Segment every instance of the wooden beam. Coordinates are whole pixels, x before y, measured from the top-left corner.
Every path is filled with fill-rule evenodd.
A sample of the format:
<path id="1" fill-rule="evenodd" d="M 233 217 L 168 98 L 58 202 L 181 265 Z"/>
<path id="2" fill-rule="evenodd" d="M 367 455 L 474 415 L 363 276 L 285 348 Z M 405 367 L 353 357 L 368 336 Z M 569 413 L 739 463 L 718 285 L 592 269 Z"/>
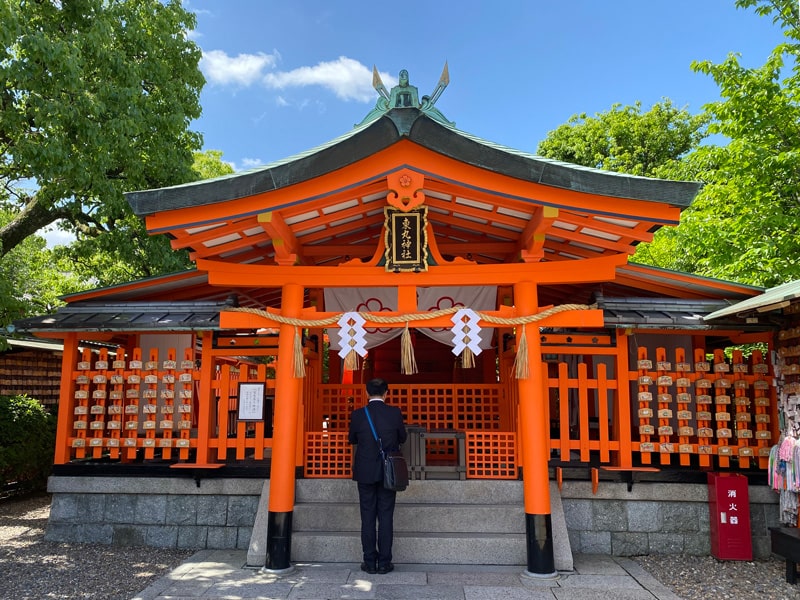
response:
<path id="1" fill-rule="evenodd" d="M 195 233 L 189 233 L 184 229 L 179 229 L 172 232 L 175 237 L 171 242 L 172 249 L 179 249 L 191 246 L 195 248 L 200 247 L 205 247 L 203 243 L 233 234 L 237 234 L 243 237 L 247 237 L 242 233 L 243 230 L 256 226 L 255 222 L 251 219 L 239 219 L 221 223 L 217 226 Z"/>
<path id="2" fill-rule="evenodd" d="M 513 242 L 478 242 L 480 247 L 466 243 L 449 242 L 439 242 L 438 246 L 441 253 L 447 255 L 466 256 L 467 254 L 480 255 L 494 255 L 500 257 L 505 256 L 516 249 L 516 244 Z"/>
<path id="3" fill-rule="evenodd" d="M 544 257 L 544 247 L 546 239 L 546 233 L 551 228 L 552 224 L 559 215 L 559 209 L 545 206 L 535 212 L 522 233 L 520 240 L 520 253 L 521 257 L 524 262 L 540 262 Z"/>
<path id="4" fill-rule="evenodd" d="M 592 247 L 597 247 L 606 249 L 621 253 L 633 254 L 635 247 L 632 243 L 620 242 L 603 238 L 588 235 L 581 233 L 579 229 L 574 231 L 552 227 L 547 231 L 547 235 L 553 238 L 559 238 Z"/>
<path id="5" fill-rule="evenodd" d="M 260 249 L 264 252 L 269 252 L 274 251 L 275 246 L 269 244 L 269 240 L 263 238 L 257 235 L 248 236 L 240 231 L 240 238 L 209 247 L 201 245 L 197 246 L 193 246 L 194 251 L 190 253 L 193 261 L 199 258 L 206 258 L 225 255 L 228 256 L 232 255 L 238 251 L 244 252 L 248 252 L 252 249 Z"/>
<path id="6" fill-rule="evenodd" d="M 375 252 L 375 245 L 368 246 L 364 244 L 358 245 L 345 245 L 341 244 L 331 245 L 306 245 L 303 249 L 303 254 L 308 257 L 319 257 L 348 256 L 352 258 L 360 257 L 361 258 L 372 257 Z M 377 244 L 377 238 L 375 238 L 375 244 Z"/>
<path id="7" fill-rule="evenodd" d="M 562 327 L 566 328 L 583 327 L 603 327 L 603 310 L 595 309 L 577 309 L 556 313 L 536 322 L 539 327 Z M 266 314 L 258 314 L 234 311 L 221 311 L 220 316 L 220 327 L 224 329 L 248 329 L 273 328 L 279 323 L 280 313 L 271 311 Z M 451 314 L 430 319 L 399 320 L 393 324 L 382 321 L 371 321 L 366 314 L 361 313 L 366 320 L 365 327 L 394 328 L 404 328 L 407 323 L 410 328 L 443 328 L 448 329 L 453 327 Z M 502 310 L 500 311 L 479 311 L 489 317 L 509 319 L 516 317 L 525 317 L 530 315 Z M 318 320 L 331 319 L 341 314 L 328 312 L 312 313 L 304 311 L 303 317 L 296 317 L 305 320 Z M 402 317 L 405 313 L 383 311 L 375 314 L 383 319 L 395 317 Z M 509 325 L 498 325 L 480 319 L 479 326 L 483 328 L 504 327 Z M 335 328 L 339 326 L 335 324 L 327 326 Z"/>
<path id="8" fill-rule="evenodd" d="M 340 265 L 336 267 L 321 267 L 254 265 L 233 264 L 202 259 L 197 262 L 198 269 L 208 272 L 210 285 L 227 286 L 252 285 L 256 282 L 268 282 L 271 287 L 292 283 L 307 285 L 311 283 L 316 287 L 362 287 L 411 285 L 424 286 L 506 285 L 521 281 L 535 281 L 539 284 L 580 283 L 615 280 L 616 268 L 627 263 L 627 257 L 621 254 L 604 257 L 573 261 L 487 265 L 461 264 L 429 267 L 428 271 L 416 273 L 389 273 L 382 267 Z"/>
<path id="9" fill-rule="evenodd" d="M 590 217 L 569 212 L 570 211 L 562 211 L 558 218 L 559 221 L 576 225 L 580 228 L 587 228 L 605 232 L 609 234 L 644 242 L 651 242 L 654 234 L 647 230 L 652 227 L 652 223 L 639 223 L 636 227 L 630 228 L 599 220 L 595 217 Z"/>
<path id="10" fill-rule="evenodd" d="M 280 265 L 291 265 L 297 262 L 304 263 L 305 261 L 302 256 L 300 244 L 292 231 L 278 212 L 271 211 L 259 214 L 257 219 L 259 223 L 272 240 L 275 253 L 275 260 Z"/>

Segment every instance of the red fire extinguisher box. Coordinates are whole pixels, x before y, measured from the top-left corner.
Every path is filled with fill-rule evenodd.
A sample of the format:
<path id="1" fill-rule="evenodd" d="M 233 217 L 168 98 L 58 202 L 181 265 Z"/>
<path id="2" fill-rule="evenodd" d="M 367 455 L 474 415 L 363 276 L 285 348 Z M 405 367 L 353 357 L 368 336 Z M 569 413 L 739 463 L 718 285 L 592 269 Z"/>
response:
<path id="1" fill-rule="evenodd" d="M 710 518 L 711 552 L 714 557 L 723 560 L 752 560 L 752 547 L 748 485 L 748 479 L 741 474 L 708 472 L 707 477 Z"/>

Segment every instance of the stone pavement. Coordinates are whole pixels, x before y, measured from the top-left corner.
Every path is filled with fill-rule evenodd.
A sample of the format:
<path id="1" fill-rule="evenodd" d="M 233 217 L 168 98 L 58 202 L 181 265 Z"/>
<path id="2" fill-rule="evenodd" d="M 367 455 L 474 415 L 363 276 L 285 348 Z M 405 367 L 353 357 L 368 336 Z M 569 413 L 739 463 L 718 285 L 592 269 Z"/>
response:
<path id="1" fill-rule="evenodd" d="M 561 573 L 552 578 L 529 577 L 522 566 L 444 565 L 397 564 L 393 573 L 369 575 L 359 570 L 359 564 L 343 563 L 296 564 L 290 573 L 276 574 L 246 567 L 246 551 L 204 550 L 195 554 L 186 562 L 135 596 L 132 600 L 168 600 L 310 599 L 421 600 L 426 599 L 449 600 L 600 600 L 681 600 L 631 559 L 601 555 L 575 555 L 573 572 Z"/>

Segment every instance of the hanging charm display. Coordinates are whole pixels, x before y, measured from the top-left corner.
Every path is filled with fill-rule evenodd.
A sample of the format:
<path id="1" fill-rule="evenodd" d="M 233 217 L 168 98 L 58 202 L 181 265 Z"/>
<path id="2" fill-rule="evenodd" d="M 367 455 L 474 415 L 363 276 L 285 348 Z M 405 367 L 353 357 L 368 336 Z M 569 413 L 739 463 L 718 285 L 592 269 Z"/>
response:
<path id="1" fill-rule="evenodd" d="M 480 340 L 479 334 L 482 328 L 478 325 L 480 318 L 476 312 L 468 308 L 462 308 L 452 315 L 451 321 L 454 325 L 452 329 L 453 337 L 453 345 L 452 352 L 457 356 L 462 355 L 462 367 L 467 368 L 474 367 L 474 356 L 481 353 Z"/>
<path id="2" fill-rule="evenodd" d="M 366 344 L 366 331 L 364 327 L 366 320 L 357 312 L 347 312 L 340 317 L 337 323 L 340 326 L 338 332 L 340 345 L 339 356 L 345 361 L 345 365 L 351 370 L 356 370 L 358 364 L 356 355 L 363 357 L 367 355 Z"/>

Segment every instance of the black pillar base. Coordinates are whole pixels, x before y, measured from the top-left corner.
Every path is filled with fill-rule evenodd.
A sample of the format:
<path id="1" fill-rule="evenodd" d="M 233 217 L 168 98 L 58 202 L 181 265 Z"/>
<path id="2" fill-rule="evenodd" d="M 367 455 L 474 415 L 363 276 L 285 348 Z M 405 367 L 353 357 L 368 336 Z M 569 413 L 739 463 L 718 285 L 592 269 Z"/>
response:
<path id="1" fill-rule="evenodd" d="M 536 576 L 550 577 L 556 573 L 554 559 L 552 528 L 551 514 L 537 515 L 526 513 L 526 535 L 527 569 L 530 574 Z"/>
<path id="2" fill-rule="evenodd" d="M 283 570 L 291 568 L 290 558 L 291 552 L 292 512 L 273 512 L 271 510 L 268 514 L 268 525 L 266 555 L 266 561 L 265 568 L 271 570 Z"/>

